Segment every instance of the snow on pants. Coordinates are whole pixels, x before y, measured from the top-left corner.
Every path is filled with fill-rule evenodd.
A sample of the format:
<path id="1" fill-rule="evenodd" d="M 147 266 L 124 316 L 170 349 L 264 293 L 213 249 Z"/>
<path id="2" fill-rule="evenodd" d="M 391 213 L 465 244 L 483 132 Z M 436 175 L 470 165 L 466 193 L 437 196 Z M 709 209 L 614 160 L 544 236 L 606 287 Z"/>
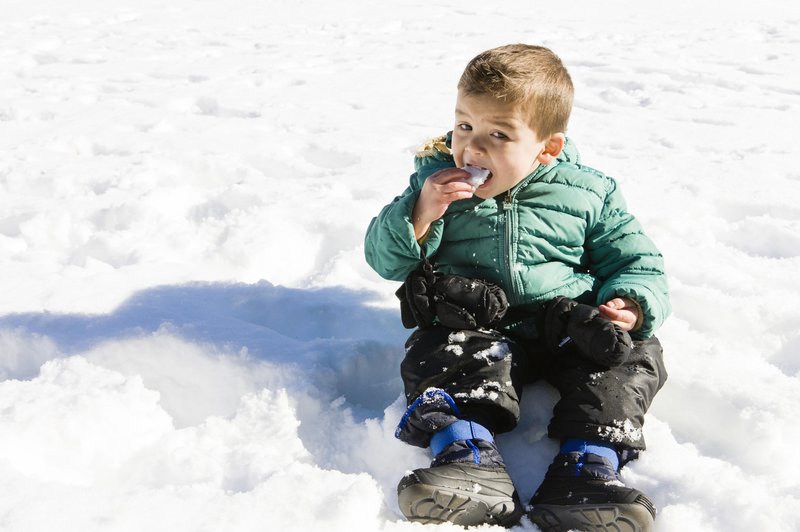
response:
<path id="1" fill-rule="evenodd" d="M 417 329 L 408 339 L 401 371 L 408 405 L 431 396 L 431 389 L 442 390 L 453 399 L 456 408 L 438 407 L 436 401 L 427 401 L 428 408 L 416 408 L 413 416 L 419 418 L 407 424 L 401 439 L 415 445 L 426 446 L 433 432 L 458 418 L 476 421 L 495 433 L 507 432 L 515 428 L 520 416 L 519 403 L 524 385 L 543 378 L 560 392 L 548 430 L 550 436 L 559 439 L 577 438 L 611 443 L 634 456 L 645 447 L 642 429 L 645 414 L 658 390 L 662 387 L 667 377 L 663 362 L 661 345 L 655 337 L 637 341 L 626 364 L 609 368 L 596 365 L 567 345 L 553 356 L 540 341 L 519 341 L 494 330 L 455 330 L 439 326 L 425 329 Z M 422 418 L 435 421 L 426 423 Z"/>

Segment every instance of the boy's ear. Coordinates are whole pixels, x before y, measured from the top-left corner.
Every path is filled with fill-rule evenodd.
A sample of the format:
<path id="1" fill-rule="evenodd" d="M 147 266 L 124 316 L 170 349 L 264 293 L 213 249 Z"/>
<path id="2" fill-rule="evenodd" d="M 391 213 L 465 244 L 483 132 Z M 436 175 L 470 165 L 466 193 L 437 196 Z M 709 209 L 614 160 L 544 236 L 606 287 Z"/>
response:
<path id="1" fill-rule="evenodd" d="M 537 159 L 541 164 L 546 165 L 554 161 L 563 150 L 566 140 L 564 133 L 555 133 L 546 139 L 543 151 L 539 155 Z"/>

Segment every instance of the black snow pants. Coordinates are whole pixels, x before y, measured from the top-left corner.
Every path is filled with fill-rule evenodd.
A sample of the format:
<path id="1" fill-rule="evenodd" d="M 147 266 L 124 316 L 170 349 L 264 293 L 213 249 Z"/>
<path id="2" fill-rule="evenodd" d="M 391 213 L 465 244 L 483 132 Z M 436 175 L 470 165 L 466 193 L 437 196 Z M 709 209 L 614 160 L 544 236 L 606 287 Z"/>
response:
<path id="1" fill-rule="evenodd" d="M 476 421 L 495 433 L 508 432 L 516 426 L 520 415 L 519 403 L 524 385 L 542 379 L 554 386 L 560 394 L 548 430 L 549 436 L 562 440 L 573 438 L 611 443 L 617 447 L 627 459 L 633 459 L 645 446 L 642 430 L 645 414 L 658 390 L 662 387 L 667 377 L 659 341 L 654 337 L 634 342 L 634 348 L 626 364 L 609 368 L 596 365 L 568 346 L 553 354 L 539 341 L 517 340 L 493 330 L 456 330 L 438 326 L 424 329 L 418 329 L 409 337 L 401 370 L 407 402 L 411 405 L 430 389 L 441 389 L 455 401 L 458 418 Z M 433 430 L 437 427 L 418 422 L 408 425 L 401 439 L 416 445 L 424 445 L 428 438 L 415 432 Z M 444 418 L 454 413 L 449 408 Z M 441 426 L 442 415 L 436 423 Z"/>

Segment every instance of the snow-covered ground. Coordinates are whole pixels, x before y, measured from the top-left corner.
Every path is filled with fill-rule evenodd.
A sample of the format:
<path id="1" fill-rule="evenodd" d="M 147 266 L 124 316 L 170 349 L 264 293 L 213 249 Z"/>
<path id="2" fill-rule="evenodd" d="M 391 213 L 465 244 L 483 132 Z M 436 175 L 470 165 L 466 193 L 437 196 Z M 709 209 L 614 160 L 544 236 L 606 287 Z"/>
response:
<path id="1" fill-rule="evenodd" d="M 242 0 L 2 0 L 0 22 L 0 519 L 2 531 L 105 531 L 424 530 L 402 520 L 396 508 L 394 486 L 405 470 L 427 464 L 426 452 L 401 445 L 391 435 L 403 408 L 398 370 L 404 337 L 390 282 L 379 279 L 363 261 L 362 237 L 371 217 L 405 186 L 417 144 L 451 127 L 455 84 L 466 61 L 485 48 L 517 41 L 548 45 L 564 58 L 578 89 L 570 132 L 586 162 L 618 178 L 629 204 L 666 257 L 675 312 L 660 332 L 671 376 L 648 416 L 645 433 L 651 450 L 625 470 L 625 480 L 650 494 L 659 507 L 658 531 L 792 531 L 800 529 L 800 478 L 796 459 L 800 430 L 800 149 L 800 4 L 783 0 L 645 3 L 629 1 L 532 2 L 311 0 L 249 2 Z M 499 440 L 524 500 L 530 498 L 556 448 L 543 433 L 556 392 L 538 384 L 526 390 L 522 425 Z M 459 530 L 445 524 L 425 530 Z"/>

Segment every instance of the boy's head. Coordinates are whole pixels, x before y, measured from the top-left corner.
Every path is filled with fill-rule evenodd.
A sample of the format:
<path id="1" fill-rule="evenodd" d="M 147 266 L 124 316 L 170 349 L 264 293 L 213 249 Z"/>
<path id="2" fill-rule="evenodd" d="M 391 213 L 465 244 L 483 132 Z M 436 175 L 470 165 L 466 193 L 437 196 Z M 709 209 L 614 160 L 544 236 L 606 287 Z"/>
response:
<path id="1" fill-rule="evenodd" d="M 469 96 L 484 95 L 495 99 L 499 102 L 516 106 L 527 116 L 530 126 L 542 140 L 556 133 L 565 133 L 572 107 L 574 90 L 570 75 L 559 58 L 550 50 L 544 47 L 522 44 L 512 44 L 491 49 L 481 53 L 469 62 L 458 83 L 459 92 Z"/>
<path id="2" fill-rule="evenodd" d="M 506 192 L 521 181 L 541 164 L 549 164 L 560 154 L 565 142 L 564 134 L 572 106 L 573 88 L 570 76 L 558 57 L 545 47 L 516 44 L 488 50 L 475 57 L 467 66 L 459 82 L 456 106 L 456 119 L 452 140 L 453 155 L 457 166 L 474 165 L 490 170 L 490 178 L 475 191 L 475 195 L 485 199 Z"/>

